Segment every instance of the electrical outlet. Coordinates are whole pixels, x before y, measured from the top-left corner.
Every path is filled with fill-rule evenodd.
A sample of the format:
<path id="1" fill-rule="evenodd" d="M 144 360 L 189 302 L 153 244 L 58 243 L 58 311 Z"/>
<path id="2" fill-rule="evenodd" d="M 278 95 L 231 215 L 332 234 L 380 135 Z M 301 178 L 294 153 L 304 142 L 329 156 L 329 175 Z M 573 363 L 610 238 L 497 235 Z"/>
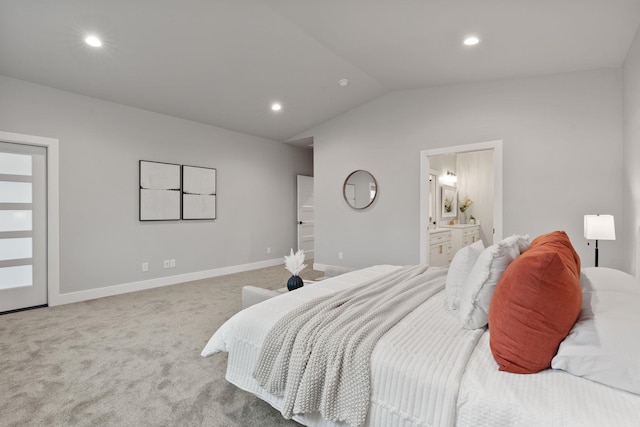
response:
<path id="1" fill-rule="evenodd" d="M 269 247 L 267 247 L 266 252 L 267 254 L 271 254 L 271 248 Z"/>
<path id="2" fill-rule="evenodd" d="M 170 260 L 164 260 L 163 264 L 163 268 L 170 268 Z"/>
<path id="3" fill-rule="evenodd" d="M 343 252 L 339 252 L 338 255 L 338 259 L 341 260 L 343 259 Z"/>
<path id="4" fill-rule="evenodd" d="M 176 261 L 175 259 L 171 259 L 170 262 L 170 268 L 175 268 L 176 266 Z"/>
<path id="5" fill-rule="evenodd" d="M 147 262 L 143 262 L 141 268 L 143 273 L 144 272 L 148 272 L 149 270 L 149 264 Z"/>

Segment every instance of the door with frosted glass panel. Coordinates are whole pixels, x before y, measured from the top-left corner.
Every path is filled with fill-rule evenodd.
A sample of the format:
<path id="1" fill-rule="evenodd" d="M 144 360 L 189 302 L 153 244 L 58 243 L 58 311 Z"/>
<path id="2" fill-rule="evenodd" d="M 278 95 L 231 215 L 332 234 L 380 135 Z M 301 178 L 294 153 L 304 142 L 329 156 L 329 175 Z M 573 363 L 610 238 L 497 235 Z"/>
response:
<path id="1" fill-rule="evenodd" d="M 19 144 L 0 142 L 0 312 L 8 311 L 47 304 L 46 215 L 46 148 Z"/>

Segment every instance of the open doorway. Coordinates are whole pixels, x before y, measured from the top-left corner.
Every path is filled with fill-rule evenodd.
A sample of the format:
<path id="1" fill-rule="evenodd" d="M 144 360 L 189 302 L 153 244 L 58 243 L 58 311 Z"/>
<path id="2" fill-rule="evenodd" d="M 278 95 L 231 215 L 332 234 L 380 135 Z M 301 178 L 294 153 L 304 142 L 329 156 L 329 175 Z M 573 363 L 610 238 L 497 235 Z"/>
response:
<path id="1" fill-rule="evenodd" d="M 460 247 L 480 239 L 488 246 L 502 239 L 502 141 L 490 141 L 488 142 L 421 151 L 420 216 L 420 262 L 428 265 L 432 262 L 441 266 L 447 266 L 456 251 Z M 464 209 L 466 199 L 473 201 L 472 208 Z M 434 257 L 430 257 L 432 247 L 438 249 Z M 488 167 L 492 169 L 487 172 L 480 169 Z"/>

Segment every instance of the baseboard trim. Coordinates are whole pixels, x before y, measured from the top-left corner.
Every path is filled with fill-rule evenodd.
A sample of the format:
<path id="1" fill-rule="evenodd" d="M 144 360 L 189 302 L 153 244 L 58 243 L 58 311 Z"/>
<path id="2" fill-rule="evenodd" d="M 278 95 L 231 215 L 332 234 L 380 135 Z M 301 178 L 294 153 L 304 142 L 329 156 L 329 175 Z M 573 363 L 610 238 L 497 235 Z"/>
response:
<path id="1" fill-rule="evenodd" d="M 280 258 L 276 259 L 263 261 L 214 269 L 158 278 L 147 280 L 116 285 L 94 289 L 53 295 L 49 295 L 49 306 L 61 305 L 128 293 L 182 283 L 197 280 L 254 270 L 273 266 L 282 265 L 284 261 Z"/>

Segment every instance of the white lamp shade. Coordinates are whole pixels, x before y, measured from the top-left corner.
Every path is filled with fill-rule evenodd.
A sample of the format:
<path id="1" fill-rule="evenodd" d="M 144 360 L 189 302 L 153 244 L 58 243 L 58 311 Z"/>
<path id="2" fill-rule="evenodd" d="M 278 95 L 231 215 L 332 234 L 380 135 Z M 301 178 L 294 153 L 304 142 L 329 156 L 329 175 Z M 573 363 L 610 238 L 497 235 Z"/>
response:
<path id="1" fill-rule="evenodd" d="M 584 238 L 591 240 L 616 240 L 615 234 L 614 215 L 584 215 Z"/>

